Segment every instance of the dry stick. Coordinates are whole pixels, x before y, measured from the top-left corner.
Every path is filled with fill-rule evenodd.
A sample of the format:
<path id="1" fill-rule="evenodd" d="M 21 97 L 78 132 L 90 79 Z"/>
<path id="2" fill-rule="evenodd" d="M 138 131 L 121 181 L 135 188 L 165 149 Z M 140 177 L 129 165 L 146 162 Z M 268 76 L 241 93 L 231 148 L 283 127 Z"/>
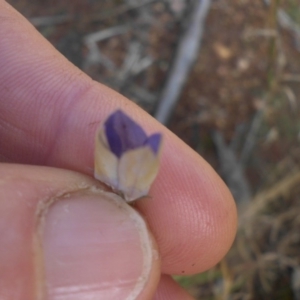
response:
<path id="1" fill-rule="evenodd" d="M 279 8 L 277 11 L 277 16 L 279 25 L 283 28 L 291 31 L 294 35 L 297 50 L 300 51 L 300 26 L 293 21 L 292 19 L 283 9 Z M 270 5 L 270 0 L 264 0 L 264 1 L 266 5 Z"/>
<path id="2" fill-rule="evenodd" d="M 87 45 L 92 43 L 96 43 L 112 37 L 116 35 L 119 35 L 124 33 L 128 31 L 129 27 L 130 26 L 122 25 L 121 26 L 117 26 L 108 28 L 103 30 L 99 30 L 99 31 L 88 34 L 84 37 L 84 41 Z"/>
<path id="3" fill-rule="evenodd" d="M 87 56 L 84 68 L 85 69 L 89 66 L 96 63 L 102 63 L 107 68 L 111 70 L 115 70 L 115 66 L 114 63 L 102 54 L 101 53 L 97 43 L 104 40 L 112 37 L 118 35 L 126 33 L 130 27 L 122 25 L 124 26 L 119 26 L 113 27 L 95 32 L 89 34 L 84 37 L 84 42 L 86 46 L 89 50 L 89 52 Z"/>
<path id="4" fill-rule="evenodd" d="M 183 88 L 187 80 L 190 71 L 197 57 L 201 44 L 205 21 L 210 7 L 211 1 L 209 0 L 197 0 L 195 9 L 193 10 L 188 27 L 179 44 L 175 58 L 175 60 L 161 97 L 160 102 L 155 114 L 155 118 L 163 124 L 166 124 L 169 120 L 180 96 Z"/>
<path id="5" fill-rule="evenodd" d="M 247 163 L 249 158 L 256 143 L 257 137 L 257 133 L 260 127 L 263 120 L 264 113 L 264 109 L 259 109 L 256 113 L 251 124 L 249 131 L 246 137 L 246 139 L 241 152 L 240 159 L 240 163 L 243 168 Z"/>
<path id="6" fill-rule="evenodd" d="M 280 181 L 274 184 L 272 187 L 265 191 L 260 192 L 253 200 L 252 204 L 246 212 L 245 210 L 245 214 L 241 216 L 241 220 L 246 221 L 251 220 L 265 209 L 278 197 L 282 196 L 282 197 L 290 195 L 290 194 L 295 187 L 299 186 L 300 182 L 300 170 L 293 173 L 284 178 Z"/>
<path id="7" fill-rule="evenodd" d="M 291 30 L 294 34 L 295 41 L 297 50 L 300 51 L 300 26 L 294 22 L 291 18 L 284 10 L 280 9 L 278 12 L 278 17 L 280 24 L 282 27 L 283 28 Z"/>
<path id="8" fill-rule="evenodd" d="M 137 65 L 141 58 L 141 44 L 137 42 L 131 42 L 126 56 L 124 60 L 123 65 L 119 71 L 118 72 L 116 80 L 117 84 L 117 86 L 122 86 L 126 81 L 135 65 Z"/>
<path id="9" fill-rule="evenodd" d="M 295 300 L 300 300 L 300 267 L 295 267 L 293 270 L 291 278 L 291 284 L 294 297 Z"/>
<path id="10" fill-rule="evenodd" d="M 248 182 L 245 176 L 243 168 L 241 164 L 238 160 L 234 152 L 231 147 L 226 145 L 224 139 L 222 135 L 219 131 L 214 131 L 212 134 L 212 138 L 217 149 L 220 166 L 221 175 L 225 180 L 230 190 L 231 191 L 239 209 L 239 211 L 243 210 L 248 203 L 251 198 L 251 190 Z"/>
<path id="11" fill-rule="evenodd" d="M 109 18 L 114 17 L 132 10 L 139 9 L 140 7 L 159 1 L 157 0 L 150 0 L 146 1 L 142 1 L 134 5 L 130 6 L 128 6 L 128 4 L 121 5 L 112 10 L 106 11 L 99 13 L 90 15 L 86 20 L 86 22 L 96 22 L 104 20 Z M 48 26 L 57 25 L 69 22 L 75 21 L 78 17 L 78 15 L 73 15 L 65 14 L 65 15 L 37 17 L 30 18 L 29 20 L 33 25 L 37 27 L 42 26 Z"/>
<path id="12" fill-rule="evenodd" d="M 153 62 L 151 58 L 146 56 L 142 58 L 142 47 L 140 43 L 136 42 L 132 42 L 129 47 L 129 49 L 126 56 L 124 60 L 123 66 L 121 68 L 118 72 L 118 75 L 116 76 L 115 85 L 119 92 L 122 92 L 123 88 L 127 86 L 129 80 L 150 66 Z"/>
<path id="13" fill-rule="evenodd" d="M 300 75 L 298 74 L 283 74 L 281 80 L 281 81 L 286 82 L 290 82 L 288 81 L 295 82 L 300 82 Z"/>

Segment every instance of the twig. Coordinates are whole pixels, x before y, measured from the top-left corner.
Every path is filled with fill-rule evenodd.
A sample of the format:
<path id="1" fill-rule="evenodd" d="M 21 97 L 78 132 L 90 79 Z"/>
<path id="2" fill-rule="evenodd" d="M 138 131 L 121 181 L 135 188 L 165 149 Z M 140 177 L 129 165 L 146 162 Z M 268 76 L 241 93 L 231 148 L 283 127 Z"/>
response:
<path id="1" fill-rule="evenodd" d="M 297 98 L 293 90 L 288 86 L 283 86 L 282 89 L 287 98 L 289 102 L 290 106 L 292 112 L 296 112 L 298 111 L 298 107 Z"/>
<path id="2" fill-rule="evenodd" d="M 121 25 L 121 26 L 112 27 L 107 29 L 102 30 L 89 34 L 85 36 L 84 41 L 87 45 L 101 41 L 116 35 L 122 34 L 128 31 L 128 26 Z"/>
<path id="3" fill-rule="evenodd" d="M 118 72 L 117 78 L 116 81 L 118 81 L 120 86 L 123 83 L 132 71 L 135 66 L 140 61 L 141 57 L 141 44 L 137 42 L 132 42 L 129 46 L 129 48 L 122 67 Z"/>
<path id="4" fill-rule="evenodd" d="M 279 25 L 283 28 L 291 31 L 294 35 L 297 50 L 300 51 L 300 26 L 294 22 L 290 16 L 282 9 L 278 9 L 277 14 Z M 264 1 L 266 5 L 270 5 L 270 0 L 264 0 Z"/>
<path id="5" fill-rule="evenodd" d="M 259 37 L 257 36 L 264 37 L 278 37 L 278 33 L 277 31 L 273 29 L 268 29 L 268 28 L 266 29 L 250 29 L 246 30 L 244 34 L 244 38 Z"/>
<path id="6" fill-rule="evenodd" d="M 130 90 L 131 94 L 137 99 L 137 101 L 143 105 L 153 106 L 153 102 L 154 103 L 156 99 L 156 95 L 146 89 L 135 84 L 133 84 L 132 86 L 131 84 Z"/>
<path id="7" fill-rule="evenodd" d="M 279 8 L 278 15 L 278 19 L 280 24 L 283 28 L 288 29 L 294 33 L 295 43 L 296 41 L 296 47 L 299 52 L 300 50 L 300 26 L 295 23 L 291 18 L 284 10 L 280 9 Z"/>
<path id="8" fill-rule="evenodd" d="M 295 267 L 292 272 L 291 281 L 292 290 L 295 298 L 293 299 L 298 300 L 300 300 L 300 267 Z"/>
<path id="9" fill-rule="evenodd" d="M 290 81 L 293 82 L 300 82 L 300 75 L 298 74 L 283 74 L 281 78 L 281 81 L 286 82 Z"/>
<path id="10" fill-rule="evenodd" d="M 256 141 L 256 136 L 261 124 L 263 119 L 264 109 L 261 109 L 256 112 L 252 122 L 242 149 L 240 158 L 240 162 L 242 166 L 245 166 L 248 160 L 255 145 Z"/>
<path id="11" fill-rule="evenodd" d="M 229 145 L 231 149 L 236 154 L 241 147 L 242 145 L 242 140 L 244 140 L 244 137 L 246 133 L 247 129 L 248 126 L 247 126 L 246 122 L 242 122 L 244 123 L 238 124 L 236 125 L 234 134 L 231 141 L 230 140 L 230 145 Z"/>
<path id="12" fill-rule="evenodd" d="M 54 16 L 35 17 L 29 19 L 29 20 L 35 27 L 48 26 L 56 25 L 61 24 L 72 21 L 75 17 L 71 15 L 56 15 Z"/>
<path id="13" fill-rule="evenodd" d="M 156 111 L 155 116 L 157 120 L 164 124 L 168 122 L 170 118 L 183 89 L 188 77 L 188 75 L 197 57 L 201 44 L 202 37 L 204 29 L 204 24 L 210 7 L 211 1 L 209 0 L 197 0 L 195 9 L 193 10 L 187 30 L 180 40 L 173 66 L 171 69 L 169 78 L 168 78 L 161 97 L 160 102 Z"/>
<path id="14" fill-rule="evenodd" d="M 83 18 L 81 22 L 96 22 L 100 21 L 123 14 L 129 11 L 134 10 L 149 4 L 150 4 L 155 2 L 159 0 L 150 0 L 146 1 L 142 1 L 130 6 L 127 4 L 121 5 L 111 10 L 98 13 L 90 15 L 89 18 Z M 78 15 L 74 15 L 64 14 L 66 15 L 55 16 L 35 17 L 28 19 L 32 24 L 37 27 L 44 26 L 52 26 L 74 21 L 81 17 Z"/>
<path id="15" fill-rule="evenodd" d="M 248 204 L 251 197 L 251 191 L 247 180 L 245 176 L 243 168 L 241 164 L 237 159 L 235 154 L 231 148 L 225 144 L 222 134 L 218 131 L 214 131 L 212 135 L 213 140 L 215 145 L 217 149 L 220 165 L 221 173 L 228 186 L 231 191 L 239 209 L 243 209 L 246 204 Z"/>
<path id="16" fill-rule="evenodd" d="M 284 178 L 280 181 L 275 184 L 272 187 L 265 191 L 260 192 L 253 200 L 251 204 L 244 214 L 241 218 L 242 223 L 246 221 L 250 221 L 256 216 L 260 213 L 278 197 L 281 196 L 288 196 L 292 192 L 293 188 L 299 186 L 300 180 L 300 170 Z"/>
<path id="17" fill-rule="evenodd" d="M 119 92 L 123 92 L 123 88 L 128 87 L 129 80 L 136 76 L 141 72 L 147 68 L 153 63 L 153 59 L 148 56 L 142 57 L 142 45 L 137 42 L 132 42 L 130 45 L 122 66 L 118 71 L 114 84 L 114 88 L 118 90 Z"/>
<path id="18" fill-rule="evenodd" d="M 93 64 L 101 63 L 102 64 L 107 68 L 111 70 L 115 70 L 115 66 L 113 62 L 106 57 L 104 57 L 101 53 L 97 44 L 97 42 L 102 41 L 111 37 L 117 35 L 125 33 L 128 29 L 130 27 L 124 26 L 115 26 L 117 27 L 113 27 L 103 30 L 102 30 L 86 35 L 84 39 L 84 42 L 89 51 L 88 55 L 87 55 L 85 64 L 84 69 Z"/>

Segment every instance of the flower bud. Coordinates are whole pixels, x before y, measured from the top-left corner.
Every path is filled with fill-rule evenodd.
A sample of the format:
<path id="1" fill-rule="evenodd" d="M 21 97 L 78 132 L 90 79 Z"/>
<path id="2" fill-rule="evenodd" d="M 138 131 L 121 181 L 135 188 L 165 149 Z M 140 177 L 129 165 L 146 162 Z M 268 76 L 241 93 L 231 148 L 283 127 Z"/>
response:
<path id="1" fill-rule="evenodd" d="M 147 195 L 151 185 L 157 175 L 159 167 L 159 160 L 162 136 L 159 132 L 148 136 L 140 126 L 124 113 L 120 110 L 118 110 L 110 115 L 102 125 L 96 135 L 95 162 L 95 169 L 94 174 L 95 178 L 111 187 L 116 192 L 121 195 L 128 202 L 133 201 Z"/>

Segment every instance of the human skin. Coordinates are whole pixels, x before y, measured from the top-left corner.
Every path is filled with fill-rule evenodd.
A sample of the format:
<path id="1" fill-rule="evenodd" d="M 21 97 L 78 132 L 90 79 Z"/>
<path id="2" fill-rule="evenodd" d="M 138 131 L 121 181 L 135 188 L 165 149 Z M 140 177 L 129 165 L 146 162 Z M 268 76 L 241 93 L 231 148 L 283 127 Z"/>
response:
<path id="1" fill-rule="evenodd" d="M 42 37 L 29 22 L 5 2 L 0 0 L 0 161 L 0 219 L 0 299 L 89 299 L 94 295 L 107 300 L 107 295 L 115 294 L 120 299 L 125 299 L 139 280 L 146 259 L 140 245 L 146 242 L 152 247 L 150 270 L 143 279 L 143 290 L 135 299 L 193 299 L 181 288 L 170 277 L 174 274 L 193 274 L 207 270 L 219 262 L 229 249 L 235 236 L 237 219 L 235 205 L 231 195 L 224 183 L 210 166 L 197 154 L 167 129 L 133 103 L 121 95 L 93 80 L 71 64 Z M 109 114 L 119 108 L 134 119 L 148 133 L 161 132 L 164 137 L 160 171 L 150 191 L 151 198 L 141 199 L 133 206 L 146 221 L 148 234 L 140 235 L 142 225 L 136 221 L 139 217 L 137 213 L 126 210 L 122 204 L 108 200 L 109 196 L 99 191 L 105 187 L 93 179 L 94 137 L 98 126 Z"/>

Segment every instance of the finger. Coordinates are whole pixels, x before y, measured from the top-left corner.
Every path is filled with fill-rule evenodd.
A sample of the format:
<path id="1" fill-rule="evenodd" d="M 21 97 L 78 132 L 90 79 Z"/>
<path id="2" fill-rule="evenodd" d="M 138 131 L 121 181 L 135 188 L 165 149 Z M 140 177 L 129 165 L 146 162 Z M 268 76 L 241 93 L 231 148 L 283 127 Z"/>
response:
<path id="1" fill-rule="evenodd" d="M 153 300 L 193 300 L 194 298 L 190 295 L 175 282 L 170 276 L 164 275 L 163 275 L 160 280 L 157 291 L 156 292 Z"/>
<path id="2" fill-rule="evenodd" d="M 234 203 L 228 190 L 222 181 L 207 163 L 170 132 L 136 106 L 118 94 L 100 84 L 93 82 L 58 53 L 35 30 L 31 25 L 5 3 L 0 1 L 0 12 L 2 16 L 0 26 L 0 57 L 5 58 L 0 61 L 0 88 L 3 96 L 0 105 L 0 134 L 2 143 L 1 154 L 7 160 L 36 164 L 45 164 L 79 171 L 91 175 L 93 167 L 94 135 L 99 122 L 117 108 L 121 108 L 139 122 L 148 132 L 159 131 L 164 134 L 164 146 L 162 156 L 161 170 L 150 193 L 153 199 L 146 199 L 139 202 L 138 206 L 145 216 L 158 243 L 163 262 L 162 267 L 165 273 L 187 274 L 202 271 L 216 264 L 228 250 L 234 238 L 236 226 L 236 212 Z"/>
<path id="3" fill-rule="evenodd" d="M 0 267 L 0 299 L 81 299 L 152 299 L 159 279 L 160 269 L 157 251 L 141 217 L 118 197 L 110 193 L 103 193 L 95 181 L 77 173 L 51 168 L 1 164 L 0 169 Z"/>

